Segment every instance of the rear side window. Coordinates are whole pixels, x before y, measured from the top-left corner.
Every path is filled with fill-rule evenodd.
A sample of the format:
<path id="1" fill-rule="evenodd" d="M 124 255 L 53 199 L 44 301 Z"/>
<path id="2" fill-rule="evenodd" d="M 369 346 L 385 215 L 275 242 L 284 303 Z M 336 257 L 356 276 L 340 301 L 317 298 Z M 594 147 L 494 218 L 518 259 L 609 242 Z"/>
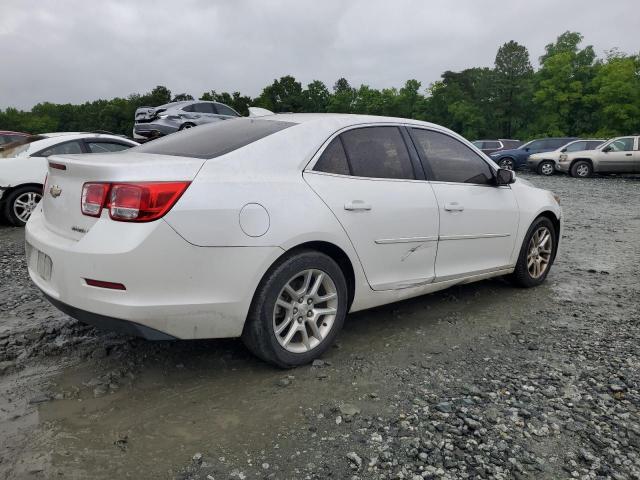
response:
<path id="1" fill-rule="evenodd" d="M 129 148 L 131 146 L 123 144 L 111 142 L 95 142 L 85 141 L 91 153 L 105 153 L 121 151 Z"/>
<path id="2" fill-rule="evenodd" d="M 135 152 L 190 157 L 208 159 L 217 157 L 243 147 L 296 124 L 292 122 L 286 122 L 247 118 L 243 117 L 203 125 L 172 134 L 134 148 Z"/>
<path id="3" fill-rule="evenodd" d="M 480 184 L 493 184 L 493 172 L 487 163 L 468 147 L 459 141 L 445 134 L 429 130 L 419 129 L 412 129 L 414 137 L 417 142 L 416 146 L 420 151 L 430 166 L 436 181 Z"/>
<path id="4" fill-rule="evenodd" d="M 341 135 L 344 146 L 351 169 L 352 175 L 357 176 L 375 178 L 404 179 L 414 179 L 415 177 L 408 152 L 400 131 L 397 127 L 368 127 L 350 130 Z"/>
<path id="5" fill-rule="evenodd" d="M 209 103 L 200 103 L 194 105 L 194 111 L 200 113 L 216 113 L 213 104 Z"/>
<path id="6" fill-rule="evenodd" d="M 344 149 L 341 141 L 339 137 L 335 137 L 322 154 L 315 166 L 313 170 L 323 172 L 344 175 L 350 175 L 350 170 Z"/>
<path id="7" fill-rule="evenodd" d="M 500 142 L 494 141 L 485 141 L 484 144 L 484 148 L 487 149 L 496 149 L 501 148 L 501 146 Z"/>
<path id="8" fill-rule="evenodd" d="M 594 149 L 603 143 L 603 142 L 599 140 L 597 141 L 588 141 L 587 144 L 587 149 L 592 150 Z"/>
<path id="9" fill-rule="evenodd" d="M 53 155 L 74 154 L 78 154 L 83 153 L 82 149 L 78 141 L 70 141 L 59 144 L 37 153 L 33 156 L 48 156 Z"/>

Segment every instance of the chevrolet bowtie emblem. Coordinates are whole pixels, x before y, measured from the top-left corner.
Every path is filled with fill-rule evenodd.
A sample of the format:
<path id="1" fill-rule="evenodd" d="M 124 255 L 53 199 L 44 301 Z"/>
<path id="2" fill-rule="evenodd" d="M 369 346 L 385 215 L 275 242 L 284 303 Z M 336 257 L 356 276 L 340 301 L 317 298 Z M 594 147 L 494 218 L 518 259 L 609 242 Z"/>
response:
<path id="1" fill-rule="evenodd" d="M 62 192 L 62 190 L 59 186 L 55 185 L 53 185 L 50 189 L 49 191 L 52 197 L 56 198 L 60 196 Z"/>

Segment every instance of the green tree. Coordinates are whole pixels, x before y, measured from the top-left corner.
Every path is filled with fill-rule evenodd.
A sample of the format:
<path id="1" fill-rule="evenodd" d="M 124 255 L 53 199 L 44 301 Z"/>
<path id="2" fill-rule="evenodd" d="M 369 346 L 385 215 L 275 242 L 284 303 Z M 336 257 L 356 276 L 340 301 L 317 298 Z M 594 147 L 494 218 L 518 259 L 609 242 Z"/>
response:
<path id="1" fill-rule="evenodd" d="M 298 112 L 302 111 L 303 102 L 302 87 L 300 82 L 297 82 L 293 76 L 287 75 L 278 80 L 274 80 L 272 84 L 264 88 L 261 94 L 256 100 L 256 104 L 261 107 L 265 108 L 274 112 Z"/>
<path id="2" fill-rule="evenodd" d="M 317 79 L 308 84 L 306 89 L 302 93 L 302 109 L 306 112 L 326 112 L 329 102 L 331 94 L 325 84 Z"/>
<path id="3" fill-rule="evenodd" d="M 330 112 L 343 113 L 351 113 L 355 101 L 356 91 L 349 83 L 346 79 L 342 77 L 336 81 L 333 87 L 333 95 L 331 96 L 327 110 Z"/>
<path id="4" fill-rule="evenodd" d="M 495 115 L 501 119 L 501 135 L 511 139 L 515 131 L 526 123 L 526 112 L 530 97 L 530 89 L 533 69 L 530 63 L 528 50 L 523 46 L 512 40 L 502 45 L 498 51 L 494 62 L 495 84 Z"/>
<path id="5" fill-rule="evenodd" d="M 170 101 L 174 102 L 185 101 L 194 100 L 193 96 L 192 96 L 189 94 L 183 93 L 181 93 L 174 96 L 174 98 Z"/>

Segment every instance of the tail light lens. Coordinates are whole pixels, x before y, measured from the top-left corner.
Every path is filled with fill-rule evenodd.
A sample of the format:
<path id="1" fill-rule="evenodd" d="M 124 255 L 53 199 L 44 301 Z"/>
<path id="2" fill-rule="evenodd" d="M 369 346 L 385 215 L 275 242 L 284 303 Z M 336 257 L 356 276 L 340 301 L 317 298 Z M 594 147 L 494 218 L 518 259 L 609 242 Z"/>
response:
<path id="1" fill-rule="evenodd" d="M 99 217 L 105 202 L 109 188 L 109 184 L 101 183 L 84 183 L 81 200 L 81 209 L 83 214 L 88 216 Z"/>
<path id="2" fill-rule="evenodd" d="M 191 182 L 146 182 L 144 183 L 88 183 L 83 186 L 82 205 L 82 214 L 99 217 L 103 208 L 107 208 L 111 219 L 119 221 L 146 222 L 155 220 L 165 215 L 173 206 Z M 97 201 L 99 207 L 95 206 Z M 90 201 L 85 201 L 86 197 Z"/>

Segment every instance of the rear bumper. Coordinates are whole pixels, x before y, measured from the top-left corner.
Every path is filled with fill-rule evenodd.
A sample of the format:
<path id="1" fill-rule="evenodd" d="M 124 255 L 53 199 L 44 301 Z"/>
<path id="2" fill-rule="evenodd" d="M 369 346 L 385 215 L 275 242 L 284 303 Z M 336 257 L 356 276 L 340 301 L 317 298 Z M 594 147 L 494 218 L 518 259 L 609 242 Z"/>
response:
<path id="1" fill-rule="evenodd" d="M 277 247 L 199 247 L 189 244 L 163 220 L 140 224 L 100 220 L 78 241 L 68 239 L 48 229 L 40 209 L 36 209 L 26 227 L 25 236 L 29 245 L 49 256 L 52 264 L 50 278 L 43 278 L 38 272 L 37 264 L 28 258 L 28 269 L 31 279 L 56 306 L 71 316 L 88 323 L 154 339 L 169 338 L 187 339 L 233 337 L 241 335 L 254 292 L 265 271 L 283 251 Z M 127 290 L 114 290 L 87 285 L 85 279 L 122 283 Z"/>

